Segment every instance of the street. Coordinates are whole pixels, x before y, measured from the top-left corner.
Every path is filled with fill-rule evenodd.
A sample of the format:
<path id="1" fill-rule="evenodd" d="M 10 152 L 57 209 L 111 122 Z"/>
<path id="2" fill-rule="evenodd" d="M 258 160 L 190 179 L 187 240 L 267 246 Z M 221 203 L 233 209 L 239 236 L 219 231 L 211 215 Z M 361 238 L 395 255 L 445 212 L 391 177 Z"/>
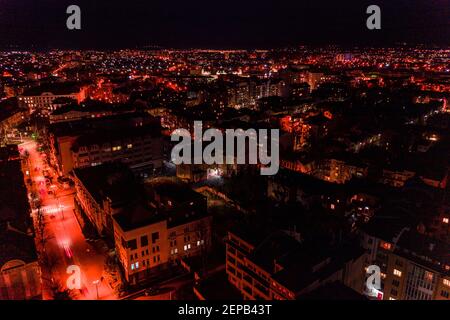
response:
<path id="1" fill-rule="evenodd" d="M 67 280 L 70 275 L 66 271 L 68 266 L 73 265 L 79 266 L 81 271 L 81 290 L 72 290 L 74 299 L 88 300 L 97 299 L 117 299 L 113 290 L 106 281 L 102 281 L 107 249 L 102 252 L 86 241 L 73 211 L 74 205 L 74 191 L 72 187 L 67 189 L 57 185 L 57 174 L 47 167 L 44 160 L 45 155 L 37 151 L 37 142 L 27 139 L 20 146 L 22 154 L 28 151 L 29 157 L 24 169 L 26 180 L 31 178 L 31 184 L 27 183 L 29 194 L 35 194 L 41 201 L 41 212 L 44 218 L 44 232 L 45 236 L 44 249 L 50 260 L 56 261 L 53 271 L 45 270 L 47 266 L 41 266 L 43 279 L 52 278 L 65 289 Z M 43 299 L 51 299 L 51 292 L 47 281 L 43 281 Z M 43 175 L 44 169 L 52 178 L 51 185 Z M 33 209 L 32 215 L 36 225 L 38 209 Z M 37 243 L 38 248 L 42 245 Z"/>

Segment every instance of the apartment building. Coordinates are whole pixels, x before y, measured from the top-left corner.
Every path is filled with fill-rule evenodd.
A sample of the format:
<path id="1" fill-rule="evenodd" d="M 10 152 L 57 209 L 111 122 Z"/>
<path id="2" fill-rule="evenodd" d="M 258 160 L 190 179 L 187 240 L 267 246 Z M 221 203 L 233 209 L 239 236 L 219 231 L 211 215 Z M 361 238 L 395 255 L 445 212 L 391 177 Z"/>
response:
<path id="1" fill-rule="evenodd" d="M 163 164 L 163 139 L 158 127 L 150 126 L 140 126 L 124 130 L 120 129 L 116 130 L 113 129 L 84 134 L 78 137 L 74 142 L 71 148 L 71 155 L 73 168 L 82 168 L 99 165 L 103 163 L 119 161 L 124 163 L 130 167 L 133 171 L 145 177 L 149 176 L 161 168 Z"/>
<path id="2" fill-rule="evenodd" d="M 79 103 L 86 99 L 86 93 L 87 87 L 76 83 L 51 83 L 47 84 L 44 84 L 24 91 L 23 95 L 19 96 L 19 102 L 23 105 L 27 106 L 30 112 L 31 113 L 37 111 L 44 115 L 49 115 L 54 109 L 54 105 L 53 103 L 55 99 L 66 98 L 74 100 Z"/>
<path id="3" fill-rule="evenodd" d="M 211 231 L 211 218 L 207 213 L 206 198 L 178 180 L 170 178 L 157 178 L 147 181 L 143 184 L 139 182 L 125 165 L 120 163 L 108 163 L 100 166 L 74 169 L 74 177 L 76 190 L 75 205 L 75 212 L 84 230 L 90 232 L 88 225 L 93 227 L 98 234 L 106 235 L 114 244 L 122 268 L 127 281 L 132 284 L 144 281 L 159 271 L 179 263 L 181 259 L 206 253 L 210 245 Z"/>
<path id="4" fill-rule="evenodd" d="M 266 236 L 247 230 L 240 229 L 228 232 L 226 246 L 226 270 L 229 280 L 241 293 L 245 300 L 294 300 L 320 287 L 337 281 L 359 293 L 363 293 L 364 271 L 363 265 L 365 257 L 364 250 L 358 246 L 346 245 L 340 245 L 318 249 L 314 244 L 301 243 L 292 237 L 281 231 L 274 232 Z"/>
<path id="5" fill-rule="evenodd" d="M 381 289 L 366 293 L 370 296 L 376 296 L 380 299 L 389 300 L 450 300 L 450 261 L 449 256 L 450 248 L 448 242 L 441 241 L 399 225 L 394 225 L 391 220 L 391 226 L 385 223 L 369 224 L 365 229 L 362 240 L 362 244 L 366 249 L 368 253 L 366 264 L 366 268 L 370 265 L 376 265 L 380 267 L 381 275 Z"/>
<path id="6" fill-rule="evenodd" d="M 134 284 L 144 281 L 159 271 L 179 263 L 183 258 L 206 254 L 210 247 L 211 231 L 211 217 L 207 214 L 205 198 L 185 185 L 168 178 L 158 178 L 146 184 L 146 188 L 149 201 L 144 204 L 137 204 L 118 213 L 113 216 L 115 245 L 120 264 L 129 283 Z"/>

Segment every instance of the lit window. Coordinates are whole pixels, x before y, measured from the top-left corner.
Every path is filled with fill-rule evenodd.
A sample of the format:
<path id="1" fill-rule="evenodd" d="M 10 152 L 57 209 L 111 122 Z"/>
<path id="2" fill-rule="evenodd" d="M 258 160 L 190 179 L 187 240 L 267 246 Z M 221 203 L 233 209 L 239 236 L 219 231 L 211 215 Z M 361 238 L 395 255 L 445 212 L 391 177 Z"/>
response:
<path id="1" fill-rule="evenodd" d="M 197 246 L 201 245 L 200 244 L 200 241 L 197 241 Z"/>
<path id="2" fill-rule="evenodd" d="M 188 250 L 188 246 L 186 245 L 184 245 L 184 251 L 187 251 Z"/>
<path id="3" fill-rule="evenodd" d="M 399 277 L 401 277 L 402 273 L 402 272 L 396 269 L 394 269 L 393 272 L 393 274 Z"/>
<path id="4" fill-rule="evenodd" d="M 129 149 L 133 147 L 133 145 L 132 144 L 128 144 L 127 147 Z"/>
<path id="5" fill-rule="evenodd" d="M 391 248 L 391 244 L 386 242 L 382 242 L 381 245 L 381 247 L 387 250 L 390 250 Z"/>
<path id="6" fill-rule="evenodd" d="M 134 270 L 135 266 L 134 264 L 131 264 L 131 270 Z"/>
<path id="7" fill-rule="evenodd" d="M 333 204 L 331 204 L 330 207 L 333 211 L 335 209 L 335 205 Z"/>
<path id="8" fill-rule="evenodd" d="M 443 223 L 444 223 L 448 224 L 449 222 L 449 218 L 445 218 L 447 217 L 443 218 Z"/>
<path id="9" fill-rule="evenodd" d="M 138 269 L 139 267 L 139 262 L 136 262 L 135 264 L 135 268 Z"/>
<path id="10" fill-rule="evenodd" d="M 187 246 L 189 250 L 191 248 L 191 244 L 189 244 Z"/>
<path id="11" fill-rule="evenodd" d="M 381 278 L 384 279 L 387 277 L 386 273 L 380 273 Z"/>
<path id="12" fill-rule="evenodd" d="M 443 284 L 450 287 L 450 280 L 448 279 L 443 279 Z"/>
<path id="13" fill-rule="evenodd" d="M 389 300 L 397 300 L 394 298 L 390 297 Z"/>
<path id="14" fill-rule="evenodd" d="M 426 271 L 425 272 L 425 280 L 432 282 L 433 280 L 433 273 Z"/>

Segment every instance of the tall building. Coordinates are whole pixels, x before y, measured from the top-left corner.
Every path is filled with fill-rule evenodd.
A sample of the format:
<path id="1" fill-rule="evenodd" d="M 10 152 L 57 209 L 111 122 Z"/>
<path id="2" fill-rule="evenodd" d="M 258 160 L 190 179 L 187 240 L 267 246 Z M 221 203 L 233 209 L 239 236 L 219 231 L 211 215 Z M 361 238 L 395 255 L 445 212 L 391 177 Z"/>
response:
<path id="1" fill-rule="evenodd" d="M 161 168 L 163 163 L 163 139 L 159 129 L 152 126 L 131 128 L 125 131 L 121 130 L 111 130 L 91 133 L 82 135 L 75 140 L 71 148 L 72 164 L 74 168 L 82 168 L 99 165 L 108 162 L 120 161 L 128 165 L 134 171 L 145 177 L 150 175 Z"/>
<path id="2" fill-rule="evenodd" d="M 363 293 L 364 275 L 364 266 L 365 252 L 361 247 L 350 245 L 341 245 L 320 247 L 311 243 L 302 243 L 281 230 L 267 235 L 259 234 L 253 230 L 245 230 L 241 228 L 228 232 L 226 244 L 226 269 L 229 281 L 240 291 L 245 300 L 292 300 L 297 299 L 308 293 L 329 283 L 337 281 L 359 293 Z"/>
<path id="3" fill-rule="evenodd" d="M 312 91 L 316 89 L 320 83 L 324 74 L 320 72 L 314 72 L 308 71 L 306 74 L 306 81 L 310 87 L 311 92 Z"/>
<path id="4" fill-rule="evenodd" d="M 387 221 L 383 223 L 370 223 L 365 229 L 362 245 L 366 248 L 368 255 L 366 266 L 375 265 L 380 266 L 381 276 L 381 289 L 366 293 L 370 296 L 378 296 L 385 300 L 450 300 L 450 260 L 449 256 L 450 248 L 448 242 L 441 241 L 401 226 Z"/>
<path id="5" fill-rule="evenodd" d="M 127 167 L 119 163 L 111 163 L 98 166 L 74 170 L 76 190 L 75 207 L 75 212 L 85 232 L 95 232 L 105 235 L 114 243 L 121 268 L 127 282 L 134 284 L 144 281 L 162 271 L 180 263 L 183 258 L 206 254 L 211 244 L 211 217 L 207 214 L 206 199 L 186 185 L 174 179 L 168 178 L 156 178 L 148 181 L 143 185 L 137 181 Z"/>
<path id="6" fill-rule="evenodd" d="M 184 258 L 201 255 L 206 255 L 211 244 L 211 218 L 207 212 L 205 198 L 185 185 L 168 178 L 155 178 L 146 185 L 148 202 L 135 205 L 113 216 L 114 221 L 115 243 L 119 261 L 127 281 L 132 284 L 144 281 L 154 273 L 180 263 Z"/>
<path id="7" fill-rule="evenodd" d="M 137 174 L 148 175 L 161 168 L 164 155 L 164 139 L 161 134 L 159 121 L 145 114 L 135 113 L 127 113 L 111 116 L 90 118 L 74 121 L 53 123 L 49 128 L 50 157 L 61 175 L 66 175 L 74 168 L 98 165 L 105 162 L 122 161 L 131 167 Z"/>

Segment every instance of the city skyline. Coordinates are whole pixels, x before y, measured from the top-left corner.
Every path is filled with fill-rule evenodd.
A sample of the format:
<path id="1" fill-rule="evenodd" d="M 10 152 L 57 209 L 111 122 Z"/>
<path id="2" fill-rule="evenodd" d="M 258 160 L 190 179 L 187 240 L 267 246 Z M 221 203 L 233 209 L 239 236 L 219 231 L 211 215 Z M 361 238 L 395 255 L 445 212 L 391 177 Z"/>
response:
<path id="1" fill-rule="evenodd" d="M 143 1 L 0 0 L 0 300 L 117 300 L 109 310 L 130 300 L 140 300 L 181 317 L 194 315 L 214 319 L 219 315 L 279 315 L 296 301 L 303 306 L 317 307 L 307 301 L 318 300 L 324 310 L 330 300 L 370 302 L 378 312 L 377 300 L 450 300 L 450 49 L 449 0 L 348 1 L 344 4 L 326 0 L 283 2 L 261 0 L 215 2 Z M 167 309 L 156 301 L 174 300 Z"/>

